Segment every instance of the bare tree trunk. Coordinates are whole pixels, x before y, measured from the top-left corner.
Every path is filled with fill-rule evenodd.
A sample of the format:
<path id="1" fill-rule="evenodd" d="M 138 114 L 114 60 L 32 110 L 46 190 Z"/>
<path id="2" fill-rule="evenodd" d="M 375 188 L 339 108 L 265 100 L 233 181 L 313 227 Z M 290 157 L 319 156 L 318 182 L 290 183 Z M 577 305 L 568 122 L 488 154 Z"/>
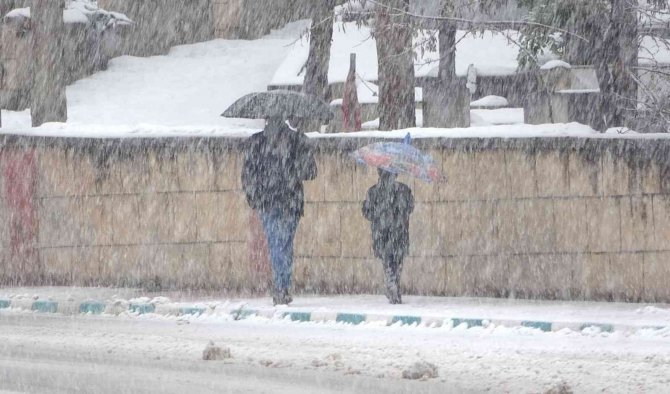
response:
<path id="1" fill-rule="evenodd" d="M 456 74 L 456 46 L 457 28 L 455 24 L 445 21 L 438 27 L 438 43 L 439 57 L 438 76 L 437 80 L 426 83 L 423 88 L 423 127 L 470 127 L 470 101 L 471 97 L 464 80 L 458 78 Z M 447 17 L 453 16 L 453 5 L 450 0 L 441 0 L 442 16 Z"/>
<path id="2" fill-rule="evenodd" d="M 613 0 L 613 21 L 618 27 L 617 42 L 614 44 L 619 48 L 618 55 L 612 66 L 614 78 L 614 91 L 616 92 L 618 100 L 616 121 L 618 126 L 625 126 L 627 122 L 635 112 L 637 107 L 638 93 L 638 86 L 634 76 L 635 71 L 638 65 L 638 39 L 637 8 L 637 0 L 634 5 L 632 0 Z"/>
<path id="3" fill-rule="evenodd" d="M 47 122 L 65 122 L 67 118 L 66 92 L 64 66 L 63 45 L 65 27 L 63 21 L 64 0 L 34 0 L 31 15 L 33 33 L 33 66 L 34 74 L 31 111 L 33 128 Z"/>
<path id="4" fill-rule="evenodd" d="M 396 10 L 409 10 L 409 0 L 382 0 L 377 7 L 375 26 L 375 33 L 378 56 L 380 130 L 390 130 L 414 127 L 416 123 L 415 112 L 415 97 L 414 88 L 415 82 L 412 40 L 412 30 L 408 16 Z"/>
<path id="5" fill-rule="evenodd" d="M 312 24 L 310 32 L 310 50 L 306 65 L 306 72 L 303 87 L 303 92 L 317 96 L 327 102 L 331 101 L 328 77 L 330 54 L 333 32 L 333 16 L 334 0 L 323 0 L 312 4 Z"/>
<path id="6" fill-rule="evenodd" d="M 455 27 L 445 23 L 439 28 L 439 54 L 440 58 L 438 75 L 440 79 L 447 87 L 451 81 L 457 78 L 456 73 L 456 37 L 457 31 Z"/>
<path id="7" fill-rule="evenodd" d="M 599 42 L 594 55 L 596 73 L 598 78 L 602 99 L 600 110 L 602 114 L 604 124 L 601 128 L 605 130 L 612 127 L 620 127 L 625 125 L 627 112 L 635 109 L 637 101 L 637 86 L 633 74 L 638 62 L 638 39 L 636 5 L 629 0 L 611 0 L 611 11 L 609 25 L 602 27 L 605 33 L 600 37 L 593 37 L 593 41 Z"/>

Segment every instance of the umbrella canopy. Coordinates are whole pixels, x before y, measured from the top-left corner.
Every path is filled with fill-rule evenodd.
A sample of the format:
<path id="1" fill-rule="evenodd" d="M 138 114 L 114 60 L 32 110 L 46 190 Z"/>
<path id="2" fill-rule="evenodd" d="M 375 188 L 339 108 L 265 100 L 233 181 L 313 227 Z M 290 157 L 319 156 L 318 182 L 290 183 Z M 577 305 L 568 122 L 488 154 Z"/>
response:
<path id="1" fill-rule="evenodd" d="M 303 118 L 316 119 L 327 122 L 333 117 L 329 106 L 320 99 L 314 96 L 302 93 L 285 90 L 275 90 L 265 92 L 251 93 L 239 99 L 227 109 L 221 116 L 231 118 L 259 119 L 276 118 L 286 119 L 291 116 Z"/>
<path id="2" fill-rule="evenodd" d="M 397 174 L 408 174 L 424 181 L 429 182 L 446 182 L 446 177 L 442 175 L 441 171 L 432 158 L 409 144 L 409 133 L 403 143 L 393 142 L 381 142 L 368 145 L 357 150 L 352 154 L 353 158 L 360 163 L 379 168 Z"/>

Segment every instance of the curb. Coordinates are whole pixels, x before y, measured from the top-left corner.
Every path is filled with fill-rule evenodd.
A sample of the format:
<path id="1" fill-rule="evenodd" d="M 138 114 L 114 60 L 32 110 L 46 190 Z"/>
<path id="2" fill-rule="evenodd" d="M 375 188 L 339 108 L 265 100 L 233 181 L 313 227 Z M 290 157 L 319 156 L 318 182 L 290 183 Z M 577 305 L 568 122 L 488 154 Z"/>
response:
<path id="1" fill-rule="evenodd" d="M 63 301 L 23 299 L 0 299 L 0 310 L 7 309 L 16 309 L 41 313 L 58 313 L 66 315 L 82 314 L 99 315 L 104 313 L 111 314 L 117 314 L 125 312 L 134 313 L 140 315 L 153 313 L 163 315 L 171 315 L 175 316 L 190 315 L 198 315 L 206 313 L 208 308 L 192 306 L 184 306 L 164 305 L 149 303 L 132 303 L 118 301 L 106 303 L 101 301 L 92 300 L 79 303 L 72 301 Z"/>
<path id="2" fill-rule="evenodd" d="M 580 331 L 591 328 L 610 333 L 617 331 L 659 330 L 670 329 L 670 326 L 641 326 L 595 322 L 560 322 L 525 320 L 445 317 L 404 315 L 387 315 L 307 311 L 283 311 L 279 309 L 257 309 L 241 307 L 224 311 L 223 314 L 231 316 L 235 321 L 256 317 L 297 322 L 336 322 L 345 324 L 358 325 L 365 323 L 371 323 L 386 326 L 420 326 L 433 328 L 446 326 L 454 328 L 459 327 L 465 328 L 497 326 L 512 328 L 525 327 L 546 332 L 556 332 L 565 329 Z M 68 315 L 81 314 L 100 315 L 104 313 L 115 314 L 127 312 L 139 315 L 152 314 L 167 316 L 197 316 L 215 313 L 215 308 L 186 304 L 168 304 L 138 303 L 117 301 L 109 303 L 98 301 L 87 301 L 79 303 L 72 301 L 59 302 L 50 300 L 17 299 L 17 300 L 0 299 L 0 309 L 16 309 L 41 313 L 59 313 Z"/>
<path id="3" fill-rule="evenodd" d="M 241 320 L 253 316 L 258 316 L 270 318 L 276 318 L 298 322 L 337 322 L 355 325 L 366 323 L 375 323 L 387 326 L 400 325 L 419 326 L 435 328 L 446 326 L 454 328 L 462 327 L 467 329 L 477 327 L 501 326 L 510 328 L 525 327 L 540 330 L 544 332 L 556 332 L 566 329 L 580 331 L 591 328 L 610 333 L 618 331 L 659 330 L 670 329 L 670 326 L 640 326 L 621 324 L 614 324 L 598 322 L 559 322 L 524 320 L 492 319 L 462 318 L 453 317 L 443 318 L 432 316 L 393 315 L 371 315 L 348 313 L 305 312 L 301 311 L 272 312 L 268 317 L 268 311 L 253 309 L 238 309 L 231 312 L 236 320 Z"/>

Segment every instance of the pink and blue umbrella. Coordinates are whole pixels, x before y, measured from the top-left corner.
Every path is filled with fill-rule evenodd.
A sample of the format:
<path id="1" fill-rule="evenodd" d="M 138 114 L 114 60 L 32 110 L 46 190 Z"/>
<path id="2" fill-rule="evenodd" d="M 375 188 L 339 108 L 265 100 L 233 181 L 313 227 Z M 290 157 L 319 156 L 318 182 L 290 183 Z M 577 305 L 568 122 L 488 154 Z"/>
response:
<path id="1" fill-rule="evenodd" d="M 430 155 L 424 153 L 410 144 L 410 136 L 408 133 L 402 143 L 394 142 L 381 142 L 370 144 L 355 151 L 351 154 L 357 162 L 382 169 L 397 174 L 408 174 L 429 183 L 434 182 L 446 182 L 446 177 L 442 174 L 441 170 Z"/>

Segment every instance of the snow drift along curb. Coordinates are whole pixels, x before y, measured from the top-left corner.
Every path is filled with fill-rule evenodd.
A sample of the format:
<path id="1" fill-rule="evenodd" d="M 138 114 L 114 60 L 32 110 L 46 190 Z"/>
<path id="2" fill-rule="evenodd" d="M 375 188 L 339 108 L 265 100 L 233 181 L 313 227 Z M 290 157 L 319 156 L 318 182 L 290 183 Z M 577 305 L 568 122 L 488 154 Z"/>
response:
<path id="1" fill-rule="evenodd" d="M 269 319 L 287 320 L 297 322 L 335 322 L 356 325 L 364 323 L 380 324 L 385 326 L 402 325 L 411 325 L 429 327 L 440 327 L 444 326 L 470 328 L 495 326 L 514 327 L 526 327 L 548 332 L 554 332 L 566 329 L 581 331 L 587 328 L 596 328 L 603 332 L 670 329 L 670 326 L 641 326 L 584 321 L 580 322 L 560 322 L 525 320 L 445 317 L 404 315 L 364 314 L 345 312 L 334 312 L 283 310 L 280 308 L 256 309 L 240 307 L 223 311 L 224 315 L 229 315 L 235 320 L 241 320 L 256 316 Z M 196 316 L 215 313 L 215 308 L 196 305 L 176 304 L 165 304 L 119 301 L 108 303 L 97 301 L 87 301 L 79 303 L 72 301 L 59 302 L 50 300 L 16 299 L 0 299 L 0 309 L 16 309 L 40 313 L 83 314 L 99 315 L 104 313 L 115 314 L 127 312 L 139 315 L 154 314 L 169 316 Z"/>
<path id="2" fill-rule="evenodd" d="M 669 328 L 664 326 L 640 326 L 620 324 L 613 324 L 598 322 L 558 322 L 523 320 L 448 317 L 443 318 L 431 316 L 393 315 L 372 315 L 349 313 L 335 313 L 292 311 L 281 312 L 277 311 L 267 311 L 252 309 L 241 309 L 230 312 L 236 320 L 244 319 L 253 316 L 258 316 L 270 318 L 278 318 L 299 322 L 336 322 L 352 324 L 371 323 L 383 324 L 387 326 L 398 325 L 412 325 L 428 327 L 439 327 L 444 326 L 457 327 L 461 326 L 465 328 L 497 326 L 512 327 L 524 327 L 538 329 L 545 332 L 554 332 L 566 329 L 581 331 L 588 328 L 596 328 L 603 332 L 626 331 L 634 331 L 646 329 L 658 330 Z M 273 312 L 270 316 L 268 312 Z"/>

